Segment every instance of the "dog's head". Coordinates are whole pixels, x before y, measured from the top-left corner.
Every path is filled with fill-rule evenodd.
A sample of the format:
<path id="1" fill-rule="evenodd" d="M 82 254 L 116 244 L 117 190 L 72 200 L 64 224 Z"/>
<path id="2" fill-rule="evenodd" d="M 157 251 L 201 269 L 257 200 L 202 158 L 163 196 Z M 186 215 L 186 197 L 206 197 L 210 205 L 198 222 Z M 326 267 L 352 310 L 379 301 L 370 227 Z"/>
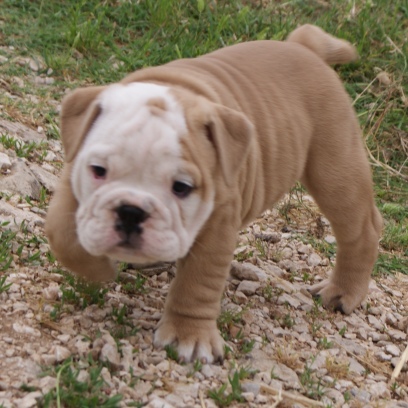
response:
<path id="1" fill-rule="evenodd" d="M 118 84 L 109 86 L 79 89 L 65 98 L 62 105 L 61 122 L 62 138 L 67 162 L 72 164 L 71 183 L 72 191 L 78 203 L 76 214 L 77 237 L 82 247 L 93 256 L 106 256 L 112 259 L 141 264 L 178 260 L 186 255 L 201 229 L 213 212 L 217 201 L 217 191 L 227 189 L 235 184 L 240 168 L 246 157 L 251 141 L 252 125 L 244 115 L 186 91 L 174 90 L 166 86 L 149 83 L 134 82 L 126 85 Z"/>

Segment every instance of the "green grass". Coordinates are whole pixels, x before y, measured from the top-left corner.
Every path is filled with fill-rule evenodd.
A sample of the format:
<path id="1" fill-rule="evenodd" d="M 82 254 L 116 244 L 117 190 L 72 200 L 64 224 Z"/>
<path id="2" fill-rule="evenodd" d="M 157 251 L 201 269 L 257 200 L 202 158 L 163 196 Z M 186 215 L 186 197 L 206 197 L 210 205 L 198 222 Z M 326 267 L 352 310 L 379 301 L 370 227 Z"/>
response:
<path id="1" fill-rule="evenodd" d="M 120 406 L 119 404 L 122 399 L 122 395 L 109 396 L 110 389 L 101 376 L 101 372 L 103 368 L 103 364 L 93 361 L 90 356 L 87 362 L 82 362 L 82 368 L 86 363 L 88 375 L 87 378 L 83 380 L 79 378 L 81 363 L 69 359 L 53 368 L 45 370 L 44 375 L 50 375 L 57 378 L 56 388 L 48 392 L 39 403 L 39 406 L 43 408 L 60 407 L 102 408 L 116 408 Z"/>

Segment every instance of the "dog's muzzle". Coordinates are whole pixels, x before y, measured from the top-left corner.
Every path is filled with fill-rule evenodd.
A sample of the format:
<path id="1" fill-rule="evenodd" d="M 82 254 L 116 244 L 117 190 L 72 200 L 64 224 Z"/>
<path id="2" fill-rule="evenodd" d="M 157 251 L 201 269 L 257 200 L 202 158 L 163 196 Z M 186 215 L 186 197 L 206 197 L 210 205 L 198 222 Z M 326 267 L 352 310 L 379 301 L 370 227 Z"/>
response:
<path id="1" fill-rule="evenodd" d="M 115 229 L 122 240 L 120 244 L 122 246 L 132 246 L 134 239 L 139 237 L 142 233 L 143 229 L 141 225 L 150 215 L 142 209 L 138 207 L 131 205 L 122 205 L 114 210 L 118 217 L 115 224 Z"/>

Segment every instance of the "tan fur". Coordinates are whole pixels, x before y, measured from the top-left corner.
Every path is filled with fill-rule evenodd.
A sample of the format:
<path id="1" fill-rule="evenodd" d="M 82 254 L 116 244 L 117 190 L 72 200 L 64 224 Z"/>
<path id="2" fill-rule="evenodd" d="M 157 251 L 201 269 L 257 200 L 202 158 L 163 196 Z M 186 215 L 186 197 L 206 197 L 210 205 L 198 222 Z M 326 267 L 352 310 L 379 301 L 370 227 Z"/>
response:
<path id="1" fill-rule="evenodd" d="M 286 42 L 258 41 L 225 48 L 196 59 L 178 60 L 160 67 L 148 68 L 129 75 L 121 83 L 152 82 L 168 86 L 184 108 L 189 133 L 181 141 L 185 159 L 196 163 L 201 172 L 201 196 L 204 200 L 211 189 L 215 189 L 215 208 L 186 257 L 178 261 L 178 269 L 167 298 L 164 314 L 154 340 L 160 346 L 176 341 L 180 350 L 193 349 L 191 356 L 200 354 L 197 349 L 209 349 L 215 358 L 222 357 L 222 342 L 215 323 L 219 313 L 220 301 L 236 242 L 237 231 L 278 200 L 297 180 L 301 180 L 313 196 L 333 227 L 338 247 L 336 266 L 330 279 L 312 288 L 312 293 L 321 297 L 324 305 L 350 313 L 364 299 L 375 260 L 382 221 L 373 199 L 371 175 L 357 120 L 348 96 L 334 71 L 326 64 L 347 62 L 356 58 L 355 49 L 348 43 L 330 36 L 317 27 L 307 25 L 295 30 Z M 74 215 L 76 203 L 70 190 L 69 165 L 62 178 L 62 186 L 53 199 L 47 219 L 47 231 L 52 247 L 58 258 L 76 273 L 98 280 L 112 276 L 110 262 L 104 258 L 94 258 L 78 247 Z M 93 101 L 102 88 L 88 88 L 75 91 L 63 101 L 62 120 L 62 136 L 68 162 L 74 159 L 81 143 L 98 112 Z"/>

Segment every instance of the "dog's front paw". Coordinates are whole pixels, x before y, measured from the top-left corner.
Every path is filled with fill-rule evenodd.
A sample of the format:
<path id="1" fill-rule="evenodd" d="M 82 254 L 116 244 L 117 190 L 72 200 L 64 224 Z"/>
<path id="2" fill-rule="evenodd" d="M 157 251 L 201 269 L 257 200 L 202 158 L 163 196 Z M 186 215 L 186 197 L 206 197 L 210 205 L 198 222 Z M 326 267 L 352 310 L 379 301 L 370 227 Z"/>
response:
<path id="1" fill-rule="evenodd" d="M 211 363 L 215 361 L 222 361 L 224 352 L 224 342 L 218 330 L 215 320 L 195 319 L 188 317 L 173 315 L 167 315 L 165 314 L 160 321 L 154 337 L 154 346 L 162 348 L 168 345 L 172 345 L 176 348 L 180 362 L 190 362 L 197 359 L 204 363 Z"/>
<path id="2" fill-rule="evenodd" d="M 339 311 L 345 314 L 350 314 L 354 309 L 360 305 L 367 293 L 368 285 L 356 285 L 356 287 L 344 288 L 339 285 L 335 284 L 329 279 L 327 279 L 320 283 L 315 285 L 308 289 L 313 297 L 321 299 L 322 305 L 335 311 Z"/>

